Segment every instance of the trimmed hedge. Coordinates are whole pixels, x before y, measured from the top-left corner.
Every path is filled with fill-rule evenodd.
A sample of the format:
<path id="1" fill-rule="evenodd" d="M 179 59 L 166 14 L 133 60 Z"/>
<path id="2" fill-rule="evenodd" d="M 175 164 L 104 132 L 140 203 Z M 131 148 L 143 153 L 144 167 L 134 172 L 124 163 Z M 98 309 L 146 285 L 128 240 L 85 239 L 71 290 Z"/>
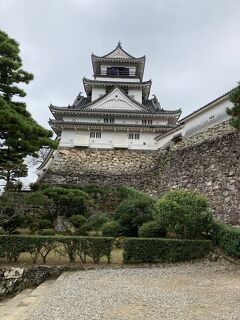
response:
<path id="1" fill-rule="evenodd" d="M 222 249 L 225 254 L 231 256 L 235 258 L 240 258 L 240 229 L 237 228 L 232 226 L 220 223 L 215 223 L 214 227 L 214 231 L 212 237 L 213 242 Z"/>
<path id="2" fill-rule="evenodd" d="M 155 262 L 153 263 L 162 262 L 174 262 L 181 261 L 190 260 L 198 258 L 202 258 L 208 254 L 210 249 L 211 241 L 205 240 L 185 240 L 171 239 L 153 238 L 149 239 L 143 238 L 128 238 L 124 240 L 123 250 L 124 248 L 123 257 L 125 263 L 144 263 Z"/>
<path id="3" fill-rule="evenodd" d="M 46 261 L 47 257 L 51 250 L 55 250 L 60 255 L 68 256 L 69 262 L 75 262 L 77 256 L 79 256 L 82 262 L 86 262 L 86 256 L 92 258 L 94 263 L 98 263 L 103 256 L 107 257 L 108 262 L 110 262 L 112 249 L 113 249 L 113 238 L 95 237 L 86 237 L 54 236 L 22 236 L 0 235 L 0 257 L 6 258 L 8 262 L 17 262 L 18 259 L 21 253 L 28 253 L 31 255 L 33 263 L 36 263 L 37 259 L 41 256 L 44 264 Z"/>

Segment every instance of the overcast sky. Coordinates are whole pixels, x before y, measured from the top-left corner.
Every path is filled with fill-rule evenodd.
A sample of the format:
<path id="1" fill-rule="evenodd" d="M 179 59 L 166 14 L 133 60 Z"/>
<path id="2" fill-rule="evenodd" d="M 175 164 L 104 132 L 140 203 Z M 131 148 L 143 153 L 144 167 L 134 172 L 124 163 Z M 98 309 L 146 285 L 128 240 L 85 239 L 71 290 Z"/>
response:
<path id="1" fill-rule="evenodd" d="M 120 40 L 124 49 L 134 56 L 146 55 L 145 80 L 152 79 L 152 94 L 156 94 L 163 108 L 175 109 L 181 107 L 184 116 L 228 91 L 240 80 L 240 0 L 234 0 L 142 0 L 43 0 L 39 1 L 27 0 L 0 0 L 0 28 L 6 32 L 20 43 L 21 53 L 25 69 L 33 73 L 35 77 L 31 84 L 26 87 L 28 107 L 35 119 L 44 126 L 48 128 L 47 120 L 51 116 L 48 107 L 50 103 L 61 106 L 68 105 L 72 103 L 79 92 L 83 91 L 82 82 L 82 77 L 92 78 L 92 69 L 90 57 L 92 52 L 98 55 L 104 55 L 113 49 Z"/>

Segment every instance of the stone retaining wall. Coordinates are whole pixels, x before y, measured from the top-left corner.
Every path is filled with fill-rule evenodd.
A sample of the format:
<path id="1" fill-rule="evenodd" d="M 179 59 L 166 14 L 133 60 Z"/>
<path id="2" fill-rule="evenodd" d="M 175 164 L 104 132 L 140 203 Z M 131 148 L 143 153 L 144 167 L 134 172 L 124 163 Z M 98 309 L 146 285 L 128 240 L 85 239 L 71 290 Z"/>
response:
<path id="1" fill-rule="evenodd" d="M 86 184 L 90 183 L 131 186 L 158 196 L 173 188 L 183 188 L 200 191 L 208 197 L 217 218 L 232 224 L 240 224 L 240 134 L 230 127 L 228 123 L 224 122 L 199 132 L 177 144 L 173 144 L 157 151 L 106 150 L 80 149 L 59 149 L 40 182 L 52 184 Z"/>
<path id="2" fill-rule="evenodd" d="M 0 300 L 4 300 L 7 296 L 16 294 L 27 288 L 30 288 L 38 286 L 48 278 L 57 278 L 64 271 L 64 267 L 58 266 L 31 266 L 26 268 L 18 267 L 0 267 Z"/>

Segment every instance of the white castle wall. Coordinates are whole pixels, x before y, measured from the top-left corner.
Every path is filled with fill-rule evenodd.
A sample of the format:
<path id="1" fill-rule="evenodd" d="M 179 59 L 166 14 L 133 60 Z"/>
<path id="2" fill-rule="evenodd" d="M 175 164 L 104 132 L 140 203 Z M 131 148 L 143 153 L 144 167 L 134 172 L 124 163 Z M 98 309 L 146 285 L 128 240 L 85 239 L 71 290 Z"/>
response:
<path id="1" fill-rule="evenodd" d="M 179 121 L 179 127 L 170 131 L 162 136 L 158 138 L 158 143 L 159 149 L 167 144 L 176 136 L 180 134 L 184 137 L 187 137 L 198 131 L 214 125 L 219 122 L 227 120 L 229 117 L 226 112 L 227 107 L 232 108 L 233 104 L 229 101 L 228 96 L 226 96 L 200 110 L 185 120 L 184 119 Z"/>
<path id="2" fill-rule="evenodd" d="M 106 93 L 106 89 L 105 88 L 95 87 L 93 88 L 92 89 L 92 97 L 91 101 L 93 101 L 99 98 Z"/>
<path id="3" fill-rule="evenodd" d="M 60 143 L 60 147 L 73 147 L 80 146 L 94 148 L 101 148 L 108 149 L 119 148 L 138 149 L 149 150 L 153 150 L 157 149 L 157 143 L 154 139 L 157 133 L 134 131 L 130 131 L 130 133 L 140 133 L 139 139 L 129 139 L 129 133 L 121 131 L 102 131 L 96 130 L 97 132 L 101 132 L 101 138 L 90 138 L 90 132 L 95 130 L 85 130 L 63 129 Z"/>

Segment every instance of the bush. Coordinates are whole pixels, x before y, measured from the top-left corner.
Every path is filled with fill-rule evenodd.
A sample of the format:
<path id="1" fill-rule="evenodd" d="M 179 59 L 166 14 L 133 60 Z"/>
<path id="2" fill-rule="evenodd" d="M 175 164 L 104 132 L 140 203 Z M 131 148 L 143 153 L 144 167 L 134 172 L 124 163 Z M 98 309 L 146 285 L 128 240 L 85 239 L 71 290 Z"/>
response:
<path id="1" fill-rule="evenodd" d="M 116 221 L 110 221 L 106 223 L 102 226 L 102 235 L 105 237 L 117 237 L 121 236 L 122 230 L 120 224 Z"/>
<path id="2" fill-rule="evenodd" d="M 105 214 L 97 214 L 93 215 L 87 220 L 85 224 L 80 227 L 80 231 L 84 232 L 91 231 L 100 231 L 104 223 L 105 224 L 109 220 L 108 216 Z"/>
<path id="3" fill-rule="evenodd" d="M 231 256 L 235 258 L 240 258 L 240 229 L 237 228 L 232 226 L 220 223 L 215 223 L 214 226 L 214 230 L 212 236 L 213 243 L 219 246 L 224 252 L 227 255 Z"/>
<path id="4" fill-rule="evenodd" d="M 74 189 L 70 189 L 59 187 L 48 187 L 50 188 L 43 189 L 42 193 L 46 196 L 48 197 L 48 199 L 52 201 L 54 205 L 55 214 L 56 218 L 59 215 L 65 215 L 68 219 L 71 215 L 75 215 L 81 213 L 85 213 L 87 208 L 87 204 L 89 199 L 89 197 L 87 193 L 81 190 L 76 188 Z"/>
<path id="5" fill-rule="evenodd" d="M 166 228 L 158 221 L 152 221 L 145 223 L 139 227 L 138 232 L 139 237 L 144 238 L 161 238 L 166 236 Z"/>
<path id="6" fill-rule="evenodd" d="M 197 193 L 183 190 L 176 190 L 168 193 L 158 201 L 155 206 L 156 212 L 156 217 L 166 228 L 168 232 L 172 232 L 176 233 L 180 237 L 186 239 L 203 239 L 207 237 L 211 231 L 213 226 L 213 216 L 208 204 L 207 198 Z"/>
<path id="7" fill-rule="evenodd" d="M 106 256 L 109 263 L 110 262 L 111 256 L 111 252 L 113 248 L 113 238 L 100 238 L 68 236 L 12 236 L 0 235 L 0 256 L 6 258 L 8 262 L 17 261 L 21 253 L 30 253 L 34 264 L 37 261 L 38 257 L 42 257 L 44 264 L 46 259 L 51 250 L 55 249 L 58 254 L 67 255 L 69 259 L 69 262 L 75 262 L 76 257 L 78 254 L 82 262 L 85 262 L 87 256 L 93 259 L 94 263 L 98 263 L 102 257 Z"/>
<path id="8" fill-rule="evenodd" d="M 154 215 L 153 202 L 150 200 L 145 198 L 141 198 L 143 199 L 127 200 L 123 201 L 117 208 L 114 213 L 113 217 L 115 221 L 116 221 L 120 224 L 122 231 L 122 235 L 128 237 L 133 237 L 138 235 L 138 227 L 144 223 L 153 220 Z"/>
<path id="9" fill-rule="evenodd" d="M 46 219 L 41 219 L 43 220 L 39 220 L 38 225 L 39 223 L 39 229 L 51 229 L 53 226 L 53 224 L 50 220 Z"/>
<path id="10" fill-rule="evenodd" d="M 206 256 L 209 252 L 211 242 L 207 240 L 190 240 L 168 239 L 156 239 L 134 238 L 129 238 L 124 240 L 123 250 L 124 248 L 123 257 L 125 263 L 147 263 L 151 262 L 155 263 L 162 262 L 169 262 L 186 261 Z"/>
<path id="11" fill-rule="evenodd" d="M 156 201 L 156 199 L 141 191 L 139 191 L 131 187 L 121 186 L 122 187 L 118 187 L 117 190 L 121 198 L 124 200 L 128 199 L 129 200 L 138 200 L 145 199 L 149 201 L 150 202 L 155 203 Z"/>
<path id="12" fill-rule="evenodd" d="M 74 227 L 78 229 L 79 228 L 85 223 L 86 223 L 87 219 L 87 218 L 82 215 L 72 215 L 68 220 L 72 223 Z"/>
<path id="13" fill-rule="evenodd" d="M 52 228 L 45 228 L 47 229 L 43 229 L 39 231 L 40 234 L 44 236 L 53 235 L 55 235 L 55 230 Z"/>

